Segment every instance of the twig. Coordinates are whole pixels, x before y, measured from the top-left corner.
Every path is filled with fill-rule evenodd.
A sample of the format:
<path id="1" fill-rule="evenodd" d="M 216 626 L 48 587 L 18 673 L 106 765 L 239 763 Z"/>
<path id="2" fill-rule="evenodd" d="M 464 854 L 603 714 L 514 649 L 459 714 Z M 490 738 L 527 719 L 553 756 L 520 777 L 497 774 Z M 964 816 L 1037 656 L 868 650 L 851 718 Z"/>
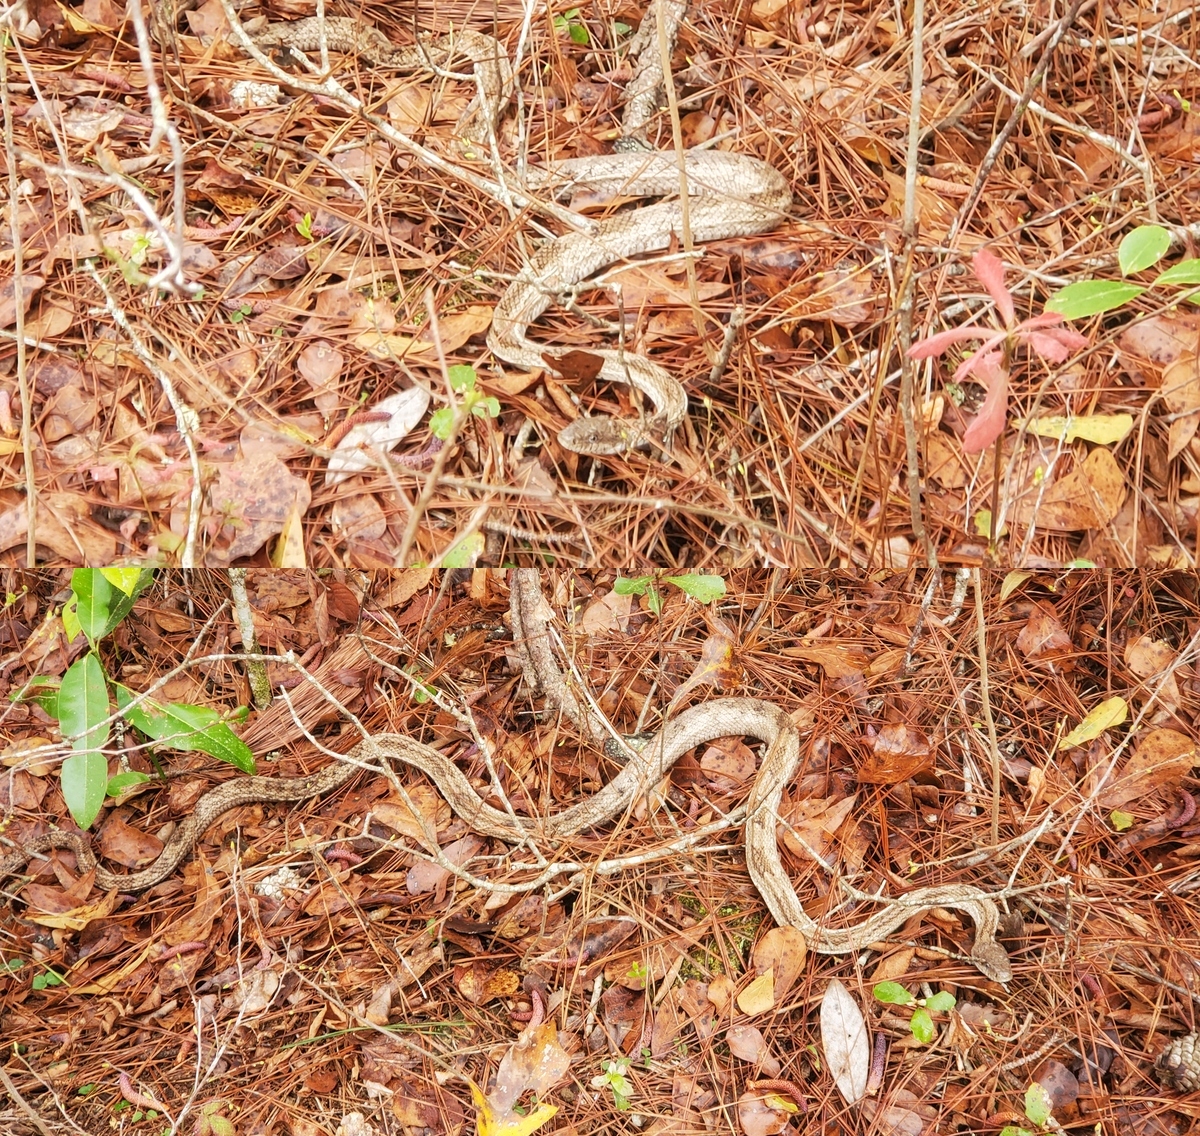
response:
<path id="1" fill-rule="evenodd" d="M 1001 765 L 997 733 L 991 706 L 985 620 L 980 568 L 972 568 L 975 602 L 977 653 L 979 662 L 980 684 L 980 702 L 988 735 L 992 780 L 991 821 L 991 842 L 993 846 L 999 845 L 999 827 L 1001 780 Z"/>

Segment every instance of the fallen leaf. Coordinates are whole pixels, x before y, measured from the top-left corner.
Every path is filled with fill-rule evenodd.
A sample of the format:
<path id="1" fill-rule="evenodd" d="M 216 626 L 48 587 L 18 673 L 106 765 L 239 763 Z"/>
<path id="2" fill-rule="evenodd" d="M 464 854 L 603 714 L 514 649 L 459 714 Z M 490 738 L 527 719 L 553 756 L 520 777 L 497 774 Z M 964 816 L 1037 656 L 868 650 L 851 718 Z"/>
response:
<path id="1" fill-rule="evenodd" d="M 221 567 L 240 557 L 252 555 L 271 538 L 283 530 L 294 509 L 304 512 L 312 499 L 307 480 L 293 475 L 285 464 L 270 453 L 262 453 L 238 462 L 221 465 L 217 481 L 209 491 L 209 524 L 215 538 L 206 555 L 206 561 L 210 566 Z"/>
<path id="2" fill-rule="evenodd" d="M 769 1077 L 776 1077 L 781 1070 L 781 1064 L 771 1053 L 760 1031 L 753 1026 L 746 1024 L 730 1026 L 726 1033 L 725 1038 L 732 1054 L 744 1061 L 758 1064 Z"/>
<path id="3" fill-rule="evenodd" d="M 389 415 L 386 420 L 361 423 L 351 428 L 339 442 L 329 460 L 325 478 L 325 486 L 334 486 L 352 475 L 368 469 L 375 465 L 378 459 L 372 456 L 371 449 L 380 455 L 390 451 L 404 439 L 420 421 L 429 405 L 430 396 L 423 388 L 413 387 L 381 400 L 369 408 L 368 412 Z"/>
<path id="4" fill-rule="evenodd" d="M 1065 749 L 1080 746 L 1094 739 L 1107 730 L 1122 724 L 1128 718 L 1128 705 L 1124 699 L 1115 696 L 1100 703 L 1073 729 L 1060 741 L 1060 748 Z"/>
<path id="5" fill-rule="evenodd" d="M 1078 417 L 1074 416 L 1047 416 L 1027 420 L 1026 427 L 1032 434 L 1056 439 L 1068 444 L 1080 439 L 1097 444 L 1106 445 L 1116 444 L 1125 438 L 1133 427 L 1133 417 L 1127 413 L 1110 415 L 1098 414 Z"/>
<path id="6" fill-rule="evenodd" d="M 798 1107 L 783 1097 L 768 1090 L 749 1090 L 739 1097 L 737 1104 L 738 1121 L 745 1136 L 774 1136 L 788 1128 L 792 1118 L 798 1111 Z"/>
<path id="7" fill-rule="evenodd" d="M 408 870 L 406 878 L 407 888 L 411 895 L 427 894 L 438 889 L 447 883 L 452 873 L 438 864 L 420 860 Z M 484 839 L 472 834 L 450 843 L 443 851 L 444 858 L 457 867 L 461 867 L 476 855 L 484 845 Z"/>
<path id="8" fill-rule="evenodd" d="M 1124 474 L 1109 450 L 1103 447 L 1092 451 L 1081 464 L 1051 485 L 1032 516 L 1033 521 L 1038 527 L 1055 532 L 1073 532 L 1104 527 L 1118 514 L 1127 492 Z M 1032 502 L 1022 502 L 1016 511 L 1022 524 L 1030 521 Z"/>
<path id="9" fill-rule="evenodd" d="M 774 979 L 774 997 L 780 1000 L 791 990 L 803 969 L 807 955 L 807 944 L 803 934 L 796 928 L 789 926 L 772 928 L 754 944 L 752 955 L 752 961 L 757 974 L 773 973 Z"/>
<path id="10" fill-rule="evenodd" d="M 899 784 L 922 772 L 931 770 L 933 765 L 933 752 L 927 736 L 919 727 L 902 723 L 883 723 L 873 740 L 871 752 L 858 770 L 857 778 L 860 783 L 891 785 Z"/>
<path id="11" fill-rule="evenodd" d="M 847 1103 L 853 1105 L 865 1097 L 869 1074 L 870 1050 L 866 1025 L 859 1006 L 840 981 L 832 979 L 821 1002 L 821 1036 L 826 1065 L 839 1091 Z"/>
<path id="12" fill-rule="evenodd" d="M 46 279 L 40 275 L 27 274 L 22 276 L 19 289 L 11 277 L 0 284 L 0 327 L 7 327 L 15 323 L 16 317 L 17 295 L 23 312 L 27 312 L 34 296 L 46 284 Z"/>
<path id="13" fill-rule="evenodd" d="M 1141 738 L 1119 773 L 1102 791 L 1098 802 L 1104 810 L 1114 809 L 1129 802 L 1143 798 L 1155 789 L 1168 785 L 1177 785 L 1183 777 L 1189 775 L 1197 761 L 1196 744 L 1193 739 L 1175 730 L 1160 728 L 1151 731 Z"/>
<path id="14" fill-rule="evenodd" d="M 774 976 L 772 971 L 768 971 L 754 979 L 737 997 L 738 1008 L 745 1014 L 751 1016 L 769 1011 L 775 1006 L 774 985 Z"/>

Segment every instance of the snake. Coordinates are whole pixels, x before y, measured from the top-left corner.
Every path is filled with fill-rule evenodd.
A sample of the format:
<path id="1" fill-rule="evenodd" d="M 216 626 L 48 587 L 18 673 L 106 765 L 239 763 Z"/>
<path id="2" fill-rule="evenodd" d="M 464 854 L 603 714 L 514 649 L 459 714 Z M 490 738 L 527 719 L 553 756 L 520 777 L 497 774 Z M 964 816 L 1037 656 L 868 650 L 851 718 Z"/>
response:
<path id="1" fill-rule="evenodd" d="M 993 898 L 972 885 L 956 884 L 918 888 L 899 897 L 872 897 L 884 906 L 865 920 L 844 928 L 827 927 L 805 911 L 782 864 L 775 836 L 781 795 L 800 765 L 801 747 L 799 729 L 779 706 L 760 698 L 727 696 L 687 708 L 664 725 L 598 792 L 573 805 L 548 816 L 523 816 L 498 809 L 483 800 L 451 758 L 405 734 L 383 733 L 364 739 L 341 761 L 309 776 L 294 778 L 248 776 L 234 779 L 204 793 L 165 844 L 156 862 L 135 872 L 120 875 L 101 866 L 80 833 L 53 830 L 28 841 L 0 861 L 0 881 L 19 874 L 30 857 L 59 847 L 74 852 L 80 872 L 94 872 L 95 884 L 106 891 L 137 892 L 157 884 L 171 874 L 214 820 L 234 808 L 252 804 L 299 801 L 326 794 L 345 783 L 363 761 L 382 760 L 415 768 L 431 779 L 452 809 L 472 830 L 512 844 L 533 838 L 555 842 L 608 823 L 666 774 L 682 755 L 714 739 L 733 736 L 757 738 L 767 747 L 748 799 L 745 835 L 747 869 L 777 925 L 798 928 L 814 953 L 838 955 L 855 953 L 882 941 L 910 919 L 935 907 L 962 910 L 975 924 L 975 936 L 969 959 L 988 978 L 1005 984 L 1013 977 L 1010 959 L 996 938 L 1000 916 Z M 546 605 L 537 569 L 512 570 L 510 600 L 514 636 L 527 680 L 541 686 L 549 703 L 593 739 L 607 732 L 551 661 Z"/>
<path id="2" fill-rule="evenodd" d="M 769 163 L 749 155 L 715 150 L 687 152 L 682 156 L 638 148 L 652 100 L 644 95 L 662 85 L 657 41 L 639 56 L 639 69 L 631 84 L 641 92 L 628 102 L 623 124 L 624 138 L 633 142 L 632 151 L 560 160 L 524 172 L 525 189 L 558 197 L 583 188 L 607 199 L 675 196 L 686 186 L 687 210 L 678 199 L 621 211 L 593 226 L 590 232 L 568 232 L 546 242 L 511 281 L 496 306 L 486 341 L 491 352 L 503 362 L 529 371 L 562 361 L 528 335 L 529 326 L 546 312 L 554 298 L 571 293 L 605 267 L 643 254 L 664 250 L 687 233 L 699 243 L 762 234 L 784 221 L 793 196 L 786 178 Z M 398 47 L 376 28 L 345 17 L 312 18 L 272 23 L 250 36 L 262 48 L 312 52 L 322 45 L 380 67 L 408 71 L 444 66 L 456 56 L 472 60 L 480 93 L 459 123 L 460 134 L 486 143 L 513 88 L 512 68 L 502 47 L 493 37 L 467 30 L 440 37 L 423 35 L 414 46 Z M 659 432 L 668 441 L 687 415 L 688 399 L 682 384 L 661 365 L 634 351 L 599 347 L 587 353 L 600 361 L 596 378 L 631 386 L 647 398 L 654 410 L 638 420 L 583 414 L 557 433 L 562 448 L 587 457 L 614 456 L 643 447 Z M 668 44 L 672 43 L 684 6 L 666 2 Z"/>

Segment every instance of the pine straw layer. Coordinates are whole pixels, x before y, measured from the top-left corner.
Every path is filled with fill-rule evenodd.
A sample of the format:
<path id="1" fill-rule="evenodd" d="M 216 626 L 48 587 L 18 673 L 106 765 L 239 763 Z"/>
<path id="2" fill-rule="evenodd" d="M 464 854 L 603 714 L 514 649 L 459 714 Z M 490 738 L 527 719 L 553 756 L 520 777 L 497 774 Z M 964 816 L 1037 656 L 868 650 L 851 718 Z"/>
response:
<path id="1" fill-rule="evenodd" d="M 426 294 L 442 322 L 494 303 L 531 248 L 530 226 L 472 188 L 393 152 L 353 115 L 304 95 L 282 108 L 234 110 L 228 88 L 259 71 L 231 48 L 210 49 L 184 32 L 158 62 L 185 149 L 190 226 L 219 226 L 249 208 L 249 218 L 231 235 L 191 234 L 211 255 L 201 298 L 153 298 L 109 259 L 98 267 L 127 316 L 195 414 L 207 494 L 223 469 L 245 460 L 247 422 L 296 423 L 281 460 L 312 491 L 299 538 L 309 565 L 391 566 L 397 556 L 435 558 L 455 540 L 483 530 L 492 563 L 549 551 L 566 563 L 636 566 L 735 564 L 748 558 L 795 566 L 902 567 L 921 544 L 910 517 L 895 305 L 907 278 L 900 227 L 908 120 L 909 42 L 877 4 L 839 5 L 827 12 L 767 4 L 696 4 L 674 60 L 686 141 L 731 131 L 729 145 L 775 164 L 796 189 L 792 223 L 763 238 L 716 243 L 698 265 L 699 307 L 675 261 L 674 299 L 627 303 L 627 344 L 649 349 L 687 385 L 693 406 L 670 463 L 649 454 L 591 461 L 562 450 L 555 441 L 575 386 L 585 405 L 635 413 L 627 392 L 509 374 L 485 353 L 481 327 L 445 359 L 476 366 L 482 389 L 500 400 L 500 418 L 471 418 L 439 477 L 403 466 L 326 489 L 323 442 L 350 411 L 418 382 L 444 402 L 445 382 L 433 352 L 373 362 L 339 319 L 309 320 L 322 299 L 371 296 L 404 336 L 427 329 Z M 1135 222 L 1186 223 L 1197 182 L 1188 124 L 1169 99 L 1194 97 L 1197 22 L 1169 14 L 1135 43 L 1146 17 L 1136 6 L 1086 5 L 956 237 L 948 235 L 990 144 L 1014 109 L 1007 90 L 1023 91 L 1050 28 L 1045 12 L 928 5 L 921 169 L 921 242 L 915 253 L 915 335 L 964 322 L 986 302 L 965 264 L 980 242 L 1029 274 L 1011 280 L 1026 316 L 1057 286 L 1095 274 L 1115 276 L 1114 245 Z M 66 130 L 67 157 L 85 166 L 96 144 L 128 168 L 166 216 L 172 183 L 162 164 L 142 162 L 152 123 L 131 41 L 94 32 L 68 48 L 36 47 L 10 63 L 15 175 L 30 182 L 21 224 L 26 272 L 44 268 L 48 281 L 29 318 L 62 308 L 70 318 L 38 323 L 41 346 L 30 350 L 42 558 L 73 562 L 176 553 L 191 473 L 165 393 L 115 329 L 94 280 L 62 258 L 81 226 L 61 177 L 38 166 L 61 164 L 26 79 L 62 109 L 125 110 L 97 143 Z M 1168 409 L 1148 380 L 1110 367 L 1110 346 L 1126 315 L 1095 329 L 1095 347 L 1058 381 L 1033 359 L 1015 361 L 1012 415 L 1130 412 L 1138 426 L 1113 452 L 1123 475 L 1121 512 L 1088 532 L 1031 528 L 1027 514 L 1052 460 L 1060 474 L 1090 452 L 1085 441 L 1057 448 L 1009 426 L 1000 463 L 1006 532 L 998 562 L 1192 563 L 1198 483 L 1192 447 L 1167 460 Z M 577 46 L 543 14 L 534 19 L 522 81 L 529 153 L 534 161 L 602 150 L 615 135 L 622 81 L 616 20 L 636 25 L 641 12 L 622 6 L 580 9 L 591 43 Z M 946 368 L 918 375 L 924 523 L 944 562 L 977 562 L 985 550 L 977 513 L 992 502 L 993 454 L 963 455 L 958 440 L 972 412 L 945 396 Z M 337 73 L 372 106 L 411 127 L 431 148 L 456 157 L 452 125 L 468 96 L 467 84 L 439 84 L 426 102 L 427 81 L 372 74 L 348 65 Z M 241 298 L 222 276 L 242 259 L 300 244 L 296 224 L 333 214 L 339 227 L 317 243 L 298 276 Z M 84 183 L 80 192 L 93 226 L 128 259 L 143 224 L 123 194 Z M 246 525 L 235 494 L 203 498 L 201 552 L 223 565 Z M 447 4 L 421 18 L 436 29 L 461 20 L 515 43 L 521 15 L 510 2 L 486 17 Z M 321 340 L 344 352 L 343 369 L 318 393 L 297 367 L 303 350 Z M 552 311 L 538 332 L 551 345 L 586 348 L 604 337 L 573 314 Z M 1047 113 L 1119 140 L 1138 119 L 1146 138 L 1124 156 L 1048 119 Z M 716 382 L 708 374 L 734 306 L 746 309 L 747 327 Z M 6 546 L 20 557 L 22 496 L 1 488 Z M 20 449 L 0 445 L 0 476 L 14 486 L 26 480 Z M 580 299 L 584 313 L 608 322 L 620 317 L 611 300 L 595 292 Z M 412 35 L 386 7 L 361 12 L 400 40 Z M 423 425 L 400 450 L 418 455 L 430 441 Z M 80 392 L 67 408 L 53 401 L 64 380 Z M 13 377 L 15 343 L 4 340 L 0 359 Z M 367 190 L 365 203 L 348 190 L 339 168 Z M 511 117 L 502 140 L 506 162 L 514 155 Z M 413 542 L 403 546 L 414 508 L 420 513 Z"/>
<path id="2" fill-rule="evenodd" d="M 474 1114 L 464 1083 L 446 1077 L 446 1064 L 486 1085 L 520 1028 L 509 1015 L 523 1001 L 522 974 L 544 983 L 573 1065 L 551 1092 L 560 1132 L 630 1131 L 631 1117 L 591 1084 L 607 1061 L 631 1053 L 632 1108 L 647 1131 L 738 1131 L 734 1105 L 763 1070 L 730 1054 L 727 1030 L 751 1025 L 808 1102 L 803 1131 L 867 1132 L 871 1113 L 843 1106 L 821 1057 L 817 1005 L 831 977 L 839 977 L 890 1043 L 878 1106 L 882 1132 L 916 1113 L 925 1133 L 986 1132 L 1020 1118 L 1026 1086 L 1052 1060 L 1077 1069 L 1084 1053 L 1100 1068 L 1073 1104 L 1055 1107 L 1059 1123 L 1139 1134 L 1183 1131 L 1194 1105 L 1153 1081 L 1149 1067 L 1168 1036 L 1193 1030 L 1199 933 L 1193 901 L 1197 824 L 1153 833 L 1194 779 L 1156 779 L 1124 808 L 1135 825 L 1124 837 L 1100 805 L 1100 779 L 1130 727 L 1119 724 L 1088 745 L 1054 752 L 1059 737 L 1107 697 L 1129 700 L 1135 752 L 1153 726 L 1194 736 L 1196 580 L 1088 575 L 1035 578 L 1001 601 L 999 577 L 983 582 L 991 711 L 1003 766 L 998 825 L 1004 853 L 962 860 L 990 842 L 992 803 L 973 596 L 956 609 L 949 575 L 921 618 L 927 580 L 734 575 L 727 600 L 706 612 L 671 593 L 661 618 L 600 620 L 611 579 L 562 575 L 546 582 L 557 612 L 573 597 L 594 629 L 569 641 L 581 678 L 621 730 L 650 726 L 705 656 L 713 692 L 761 696 L 812 722 L 790 820 L 812 847 L 863 890 L 953 882 L 1027 889 L 1009 902 L 1025 923 L 1008 942 L 1016 977 L 1005 991 L 959 959 L 970 933 L 956 918 L 932 915 L 893 935 L 883 956 L 811 957 L 771 1010 L 739 1010 L 770 921 L 747 875 L 736 830 L 713 837 L 712 848 L 658 858 L 564 894 L 506 898 L 460 884 L 413 896 L 405 886 L 415 844 L 378 823 L 399 802 L 382 777 L 361 776 L 328 799 L 231 813 L 211 829 L 196 858 L 144 895 L 119 897 L 81 930 L 51 926 L 24 902 L 3 909 L 0 1020 L 12 1090 L 52 1126 L 67 1116 L 85 1132 L 161 1132 L 162 1120 L 131 1124 L 118 1077 L 178 1114 L 225 1116 L 239 1133 L 332 1135 L 347 1112 L 364 1112 L 379 1131 L 462 1132 Z M 471 777 L 487 776 L 461 724 L 429 702 L 415 703 L 393 660 L 473 715 L 517 807 L 558 808 L 611 773 L 554 721 L 534 719 L 504 641 L 505 580 L 479 573 L 468 586 L 270 574 L 249 578 L 260 632 L 276 651 L 294 650 L 370 730 L 404 730 L 454 754 Z M 216 612 L 197 661 L 159 697 L 230 707 L 246 699 L 246 681 L 228 661 L 204 661 L 236 641 L 219 576 L 200 573 L 186 591 L 170 576 L 141 601 L 105 662 L 142 686 L 175 667 Z M 745 749 L 736 746 L 682 760 L 663 806 L 543 852 L 589 862 L 664 846 L 673 832 L 732 808 L 746 793 Z M 932 1047 L 912 1044 L 906 1012 L 873 1001 L 872 984 L 894 978 L 919 995 L 947 989 L 959 1000 Z M 185 811 L 208 779 L 184 778 L 115 810 L 131 826 L 149 832 Z M 65 815 L 55 779 L 18 773 L 3 783 L 20 807 L 6 835 L 19 841 L 40 818 Z M 246 731 L 281 746 L 280 776 L 324 764 L 279 701 Z M 3 617 L 7 648 L 43 613 L 61 581 L 45 574 L 3 581 L 28 597 Z M 563 965 L 571 936 L 633 918 L 637 930 L 590 965 Z M 831 878 L 808 854 L 784 851 L 794 884 L 814 915 L 825 911 Z M 399 776 L 436 822 L 441 846 L 468 834 L 415 773 Z M 347 737 L 295 686 L 297 719 L 326 745 L 347 750 Z M 63 855 L 31 894 L 45 908 L 73 882 L 69 857 Z M 19 739 L 48 733 L 37 708 L 10 709 L 5 730 Z M 106 995 L 31 985 L 51 968 L 80 986 L 121 975 Z M 493 883 L 514 882 L 489 842 L 470 868 Z M 1144 678 L 1137 652 L 1153 642 L 1172 688 Z M 280 900 L 255 890 L 286 865 L 297 875 Z M 4 673 L 14 688 L 31 676 L 32 659 L 10 659 Z M 839 825 L 821 826 L 853 794 L 856 803 Z M 174 757 L 172 767 L 210 770 L 214 761 Z M 357 851 L 362 863 L 321 857 L 328 848 Z M 84 884 L 66 907 L 103 901 Z M 188 942 L 186 953 L 160 962 L 163 947 Z M 726 659 L 710 648 L 716 633 L 733 646 Z M 1007 844 L 1044 824 L 1033 845 Z"/>

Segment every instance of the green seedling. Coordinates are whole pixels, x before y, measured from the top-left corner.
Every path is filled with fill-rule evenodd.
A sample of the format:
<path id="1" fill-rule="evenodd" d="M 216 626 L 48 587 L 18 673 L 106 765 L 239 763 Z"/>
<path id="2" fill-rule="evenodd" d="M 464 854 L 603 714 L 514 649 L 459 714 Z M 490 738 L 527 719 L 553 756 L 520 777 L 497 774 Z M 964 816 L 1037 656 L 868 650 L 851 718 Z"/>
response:
<path id="1" fill-rule="evenodd" d="M 725 596 L 726 588 L 723 577 L 714 575 L 686 574 L 661 577 L 662 581 L 674 585 L 687 595 L 699 602 L 706 605 Z M 630 578 L 618 577 L 614 582 L 614 591 L 619 595 L 632 595 L 645 596 L 650 610 L 656 615 L 660 614 L 663 606 L 663 599 L 654 574 Z"/>
<path id="2" fill-rule="evenodd" d="M 931 1014 L 936 1013 L 948 1013 L 956 1003 L 954 996 L 946 992 L 939 992 L 928 998 L 918 998 L 899 983 L 889 981 L 875 985 L 873 992 L 876 999 L 886 1004 L 915 1006 L 910 1023 L 910 1029 L 914 1038 L 922 1044 L 930 1044 L 936 1035 L 936 1030 Z"/>

